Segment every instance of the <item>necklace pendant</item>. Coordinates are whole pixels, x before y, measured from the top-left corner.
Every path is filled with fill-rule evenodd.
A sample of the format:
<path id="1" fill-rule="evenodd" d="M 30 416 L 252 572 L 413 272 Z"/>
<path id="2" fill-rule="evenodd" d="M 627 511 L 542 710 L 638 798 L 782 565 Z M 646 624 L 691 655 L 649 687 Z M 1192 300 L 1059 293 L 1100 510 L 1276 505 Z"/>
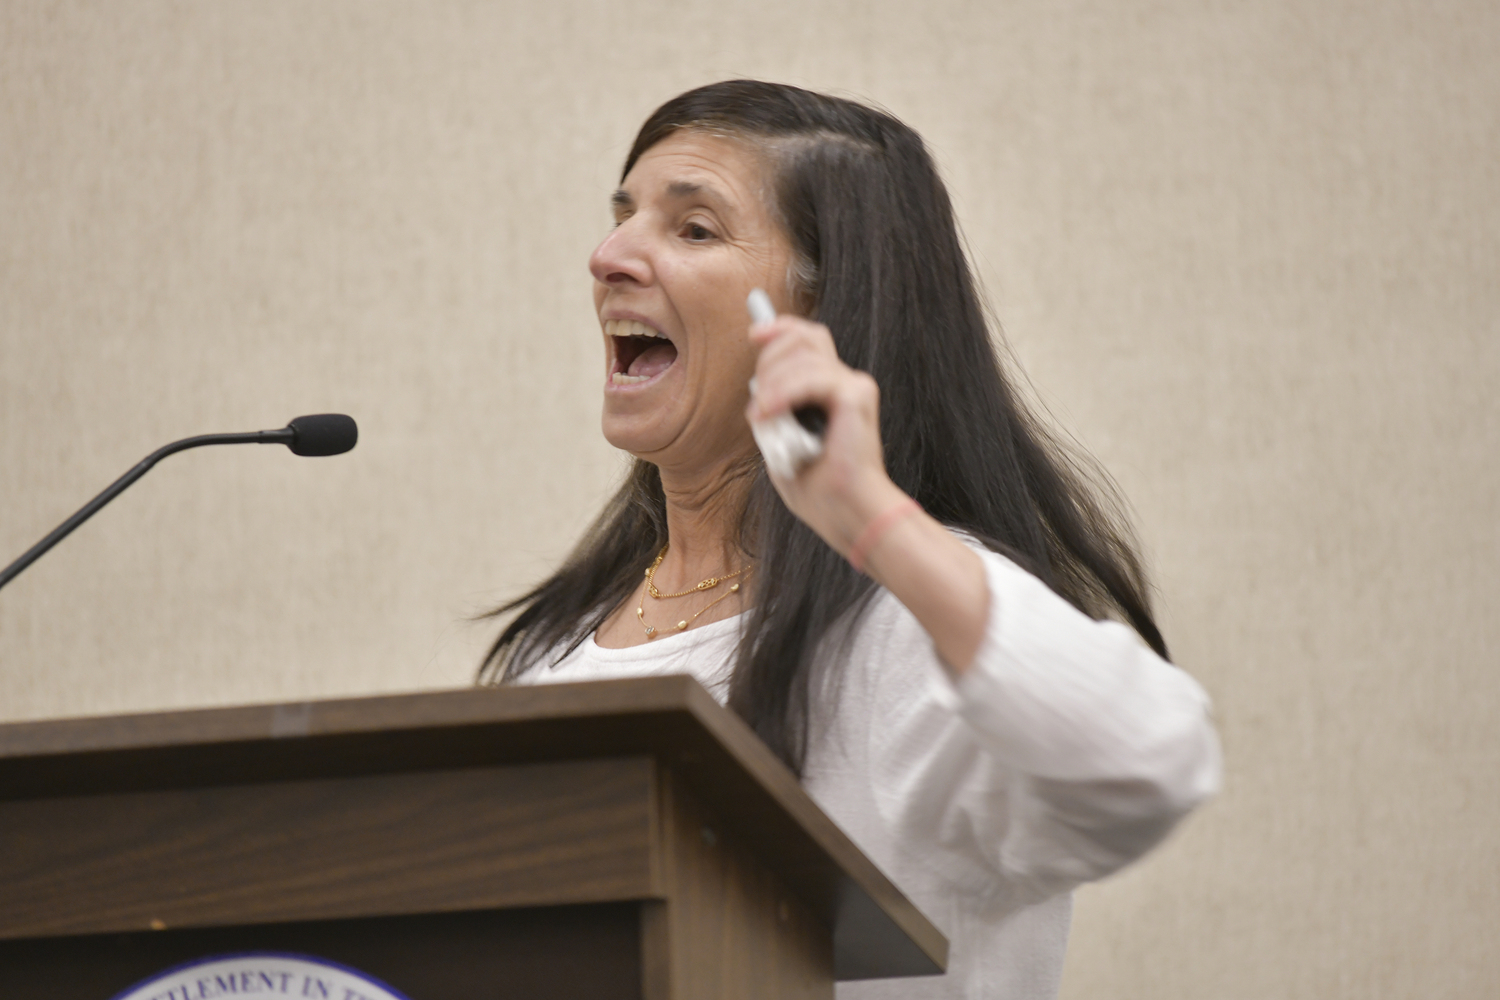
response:
<path id="1" fill-rule="evenodd" d="M 637 617 L 644 630 L 648 640 L 654 638 L 657 632 L 656 628 L 645 623 L 643 615 L 643 607 L 637 608 Z"/>
<path id="2" fill-rule="evenodd" d="M 684 620 L 679 622 L 676 627 L 678 631 L 682 631 L 686 629 L 689 623 L 688 621 Z"/>

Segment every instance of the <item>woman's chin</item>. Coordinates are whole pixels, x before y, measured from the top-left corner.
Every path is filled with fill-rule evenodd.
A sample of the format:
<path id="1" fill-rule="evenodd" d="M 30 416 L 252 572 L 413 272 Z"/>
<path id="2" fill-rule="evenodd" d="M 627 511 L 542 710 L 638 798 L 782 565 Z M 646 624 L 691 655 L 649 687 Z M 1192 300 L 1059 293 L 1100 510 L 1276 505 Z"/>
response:
<path id="1" fill-rule="evenodd" d="M 645 407 L 633 404 L 639 401 L 617 399 L 606 393 L 601 425 L 604 437 L 612 446 L 640 457 L 649 456 L 668 446 L 676 436 L 670 429 L 669 407 Z"/>

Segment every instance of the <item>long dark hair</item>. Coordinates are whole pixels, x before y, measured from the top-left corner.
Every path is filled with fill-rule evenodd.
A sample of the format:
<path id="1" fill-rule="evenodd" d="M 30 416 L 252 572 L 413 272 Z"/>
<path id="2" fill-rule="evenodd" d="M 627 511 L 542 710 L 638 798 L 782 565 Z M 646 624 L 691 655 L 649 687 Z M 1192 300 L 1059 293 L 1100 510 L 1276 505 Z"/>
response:
<path id="1" fill-rule="evenodd" d="M 807 315 L 830 327 L 842 361 L 871 374 L 879 384 L 881 429 L 888 475 L 933 517 L 1013 559 L 1086 614 L 1121 617 L 1165 658 L 1167 649 L 1150 612 L 1148 590 L 1115 494 L 1102 473 L 1064 447 L 1028 412 L 1003 373 L 945 189 L 919 135 L 892 116 L 858 103 L 783 85 L 739 79 L 698 88 L 667 102 L 646 120 L 626 160 L 622 179 L 647 149 L 684 128 L 742 137 L 759 145 L 773 168 L 778 212 L 794 249 L 793 285 Z M 738 542 L 758 567 L 729 688 L 729 704 L 793 770 L 801 772 L 817 665 L 839 649 L 875 591 L 873 585 L 785 508 L 759 466 L 747 493 Z M 480 667 L 480 681 L 500 684 L 574 649 L 632 594 L 645 568 L 667 539 L 666 505 L 657 467 L 637 459 L 627 479 L 561 568 L 551 578 L 490 614 L 514 614 Z"/>

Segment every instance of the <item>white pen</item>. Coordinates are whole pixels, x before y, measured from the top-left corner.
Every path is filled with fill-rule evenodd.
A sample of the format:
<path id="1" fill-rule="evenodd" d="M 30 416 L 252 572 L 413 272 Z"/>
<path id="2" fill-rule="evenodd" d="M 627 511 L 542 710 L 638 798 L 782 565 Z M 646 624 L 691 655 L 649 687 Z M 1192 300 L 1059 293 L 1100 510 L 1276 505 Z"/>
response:
<path id="1" fill-rule="evenodd" d="M 822 454 L 823 444 L 820 438 L 802 426 L 789 411 L 766 420 L 751 422 L 752 433 L 770 472 L 781 479 L 793 479 L 802 467 L 816 460 Z M 767 293 L 758 287 L 749 292 L 747 303 L 752 322 L 758 325 L 773 322 L 776 318 L 776 312 Z M 750 382 L 751 396 L 755 395 L 756 386 L 753 377 Z"/>

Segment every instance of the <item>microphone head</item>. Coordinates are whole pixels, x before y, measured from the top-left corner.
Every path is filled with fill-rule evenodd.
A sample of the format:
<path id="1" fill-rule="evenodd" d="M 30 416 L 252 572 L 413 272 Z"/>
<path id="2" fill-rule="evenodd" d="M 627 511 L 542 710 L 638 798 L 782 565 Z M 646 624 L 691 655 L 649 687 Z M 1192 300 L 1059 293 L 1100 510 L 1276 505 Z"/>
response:
<path id="1" fill-rule="evenodd" d="M 314 457 L 337 455 L 350 451 L 355 447 L 358 437 L 357 425 L 353 418 L 342 414 L 316 414 L 297 417 L 290 422 L 289 427 L 296 435 L 287 445 L 295 455 Z"/>

